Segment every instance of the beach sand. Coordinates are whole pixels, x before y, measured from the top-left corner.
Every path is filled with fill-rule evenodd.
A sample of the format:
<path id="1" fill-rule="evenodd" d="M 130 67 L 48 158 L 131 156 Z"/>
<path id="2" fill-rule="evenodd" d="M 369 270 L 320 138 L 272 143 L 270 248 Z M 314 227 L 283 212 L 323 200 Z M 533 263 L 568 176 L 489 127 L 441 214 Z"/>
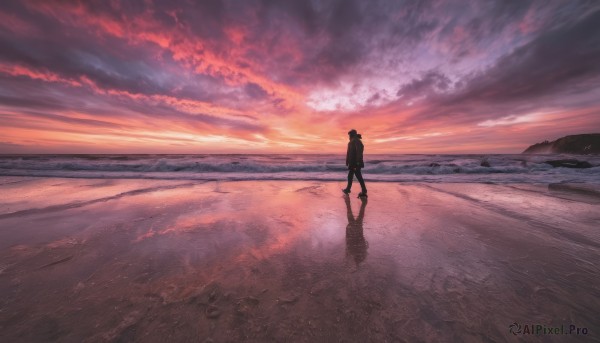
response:
<path id="1" fill-rule="evenodd" d="M 367 203 L 356 198 L 357 189 L 347 198 L 341 192 L 342 182 L 275 181 L 211 182 L 1 177 L 0 182 L 0 326 L 3 342 L 32 341 L 96 342 L 100 341 L 179 342 L 296 341 L 458 341 L 469 342 L 518 340 L 508 331 L 511 323 L 587 327 L 587 338 L 599 339 L 600 290 L 600 192 L 574 185 L 523 185 L 406 183 L 370 183 Z M 526 341 L 568 341 L 572 336 L 530 335 Z"/>

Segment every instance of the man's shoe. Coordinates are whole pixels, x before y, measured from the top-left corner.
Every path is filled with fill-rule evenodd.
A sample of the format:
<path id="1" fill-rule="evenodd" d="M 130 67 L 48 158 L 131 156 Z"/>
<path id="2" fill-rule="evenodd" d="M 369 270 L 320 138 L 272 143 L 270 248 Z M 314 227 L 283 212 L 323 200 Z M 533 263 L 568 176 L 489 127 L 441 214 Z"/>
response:
<path id="1" fill-rule="evenodd" d="M 362 192 L 358 194 L 358 197 L 361 198 L 366 198 L 368 197 L 366 192 Z"/>
<path id="2" fill-rule="evenodd" d="M 349 189 L 342 189 L 342 192 L 346 194 L 348 194 L 352 191 Z"/>

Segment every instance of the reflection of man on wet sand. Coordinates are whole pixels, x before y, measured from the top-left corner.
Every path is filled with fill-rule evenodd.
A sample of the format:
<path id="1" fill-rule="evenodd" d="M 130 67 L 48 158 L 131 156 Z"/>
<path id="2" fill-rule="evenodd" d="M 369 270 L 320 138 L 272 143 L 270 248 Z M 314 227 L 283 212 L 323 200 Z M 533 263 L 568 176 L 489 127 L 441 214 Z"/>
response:
<path id="1" fill-rule="evenodd" d="M 367 255 L 368 244 L 363 235 L 363 222 L 365 210 L 367 203 L 367 199 L 363 198 L 361 201 L 361 206 L 359 212 L 358 217 L 354 218 L 349 197 L 345 196 L 345 200 L 347 211 L 348 224 L 346 228 L 346 253 L 352 256 L 357 266 L 360 262 L 364 261 Z"/>

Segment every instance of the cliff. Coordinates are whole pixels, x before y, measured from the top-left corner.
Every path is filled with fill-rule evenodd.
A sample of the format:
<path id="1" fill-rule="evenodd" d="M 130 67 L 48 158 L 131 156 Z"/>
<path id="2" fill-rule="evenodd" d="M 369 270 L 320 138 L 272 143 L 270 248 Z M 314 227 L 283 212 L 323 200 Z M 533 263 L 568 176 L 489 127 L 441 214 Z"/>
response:
<path id="1" fill-rule="evenodd" d="M 600 154 L 600 133 L 590 134 L 571 135 L 563 137 L 551 142 L 547 141 L 535 144 L 527 148 L 523 153 L 535 153 L 539 154 L 550 153 L 588 154 Z"/>

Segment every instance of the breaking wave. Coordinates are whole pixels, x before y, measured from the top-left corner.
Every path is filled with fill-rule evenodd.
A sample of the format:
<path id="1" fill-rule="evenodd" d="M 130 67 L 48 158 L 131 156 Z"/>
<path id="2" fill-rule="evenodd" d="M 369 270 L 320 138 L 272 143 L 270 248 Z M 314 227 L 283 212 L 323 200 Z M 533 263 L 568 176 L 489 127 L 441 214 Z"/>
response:
<path id="1" fill-rule="evenodd" d="M 343 180 L 346 168 L 344 159 L 338 155 L 29 155 L 25 156 L 5 155 L 0 157 L 0 176 L 33 176 L 91 178 L 140 178 L 165 179 L 246 180 L 313 179 L 320 180 Z M 544 162 L 553 159 L 575 158 L 567 155 L 373 155 L 365 161 L 364 175 L 371 181 L 418 181 L 465 182 L 600 182 L 600 157 L 580 156 L 595 167 L 584 169 L 555 168 Z M 483 161 L 488 161 L 489 167 L 481 165 Z"/>

